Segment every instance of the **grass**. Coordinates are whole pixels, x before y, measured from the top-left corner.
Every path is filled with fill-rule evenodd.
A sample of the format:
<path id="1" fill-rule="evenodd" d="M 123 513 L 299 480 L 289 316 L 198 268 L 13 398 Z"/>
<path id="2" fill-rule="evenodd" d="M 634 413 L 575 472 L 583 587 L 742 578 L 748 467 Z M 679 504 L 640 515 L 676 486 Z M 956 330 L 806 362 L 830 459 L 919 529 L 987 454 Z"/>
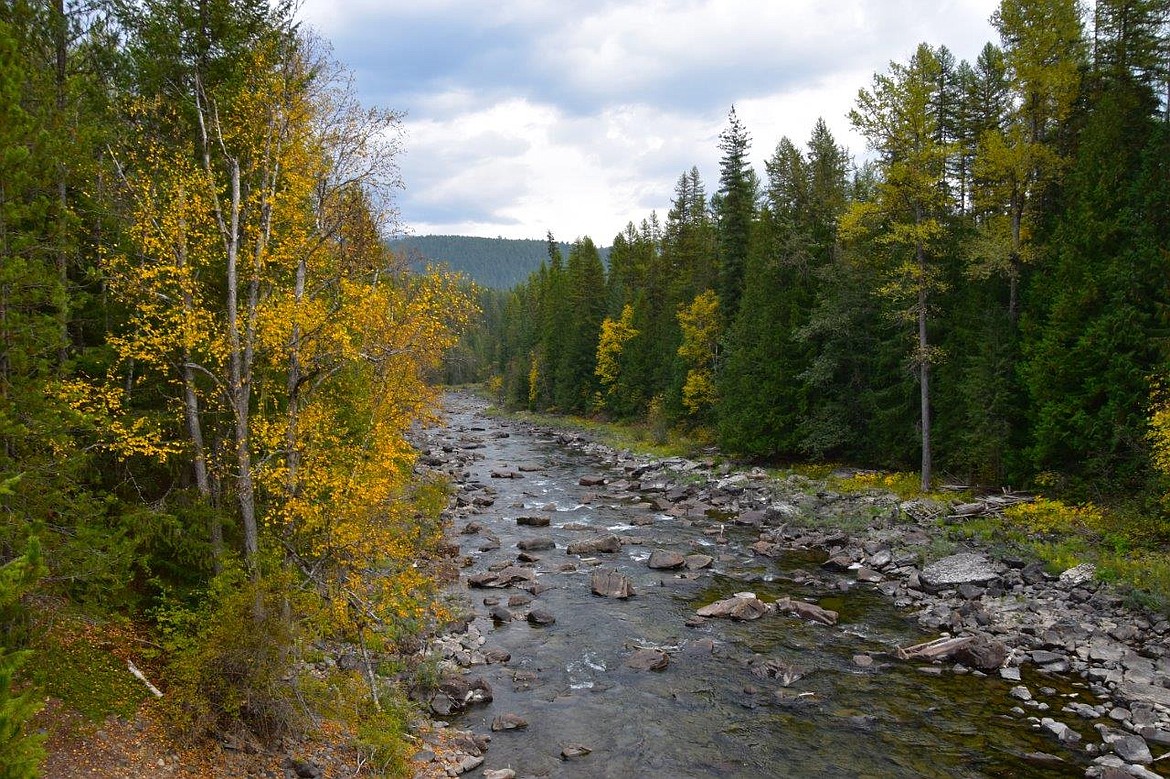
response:
<path id="1" fill-rule="evenodd" d="M 128 628 L 112 623 L 100 623 L 61 610 L 56 611 L 52 624 L 31 643 L 35 654 L 26 667 L 33 681 L 42 691 L 95 722 L 99 722 L 111 715 L 130 717 L 149 695 L 146 687 L 131 675 L 124 658 L 129 655 L 133 638 Z"/>
<path id="2" fill-rule="evenodd" d="M 526 411 L 502 411 L 494 407 L 488 410 L 493 415 L 522 420 L 559 430 L 587 433 L 599 441 L 615 449 L 625 449 L 637 454 L 659 458 L 680 457 L 694 457 L 710 453 L 714 438 L 713 433 L 704 427 L 686 431 L 672 429 L 662 434 L 647 423 L 614 422 L 591 417 L 549 414 Z"/>

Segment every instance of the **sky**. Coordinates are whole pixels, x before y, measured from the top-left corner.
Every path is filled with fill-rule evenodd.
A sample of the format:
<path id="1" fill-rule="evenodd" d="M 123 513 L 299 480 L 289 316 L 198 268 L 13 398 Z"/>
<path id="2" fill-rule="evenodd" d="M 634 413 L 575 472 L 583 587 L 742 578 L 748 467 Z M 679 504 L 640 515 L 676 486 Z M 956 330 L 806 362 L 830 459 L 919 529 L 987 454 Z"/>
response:
<path id="1" fill-rule="evenodd" d="M 405 149 L 399 160 L 404 186 L 396 198 L 401 230 L 413 235 L 442 234 L 543 239 L 549 230 L 561 241 L 589 235 L 598 245 L 609 245 L 628 222 L 639 223 L 654 210 L 664 219 L 679 175 L 697 165 L 709 195 L 718 187 L 718 140 L 732 106 L 752 138 L 751 160 L 759 173 L 783 136 L 803 147 L 818 116 L 857 159 L 867 154 L 864 139 L 853 132 L 846 117 L 860 90 L 893 61 L 906 62 L 920 42 L 947 46 L 958 59 L 974 60 L 985 43 L 999 39 L 989 22 L 998 0 L 440 0 L 304 0 L 299 17 L 332 45 L 334 58 L 351 71 L 362 104 L 404 112 Z"/>

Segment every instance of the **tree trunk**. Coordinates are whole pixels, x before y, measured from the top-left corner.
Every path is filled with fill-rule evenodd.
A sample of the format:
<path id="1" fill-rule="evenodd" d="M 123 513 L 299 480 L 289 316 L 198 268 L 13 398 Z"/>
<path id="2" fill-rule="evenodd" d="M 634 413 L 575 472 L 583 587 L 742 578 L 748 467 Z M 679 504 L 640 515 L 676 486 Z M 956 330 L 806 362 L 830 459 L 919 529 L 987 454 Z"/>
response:
<path id="1" fill-rule="evenodd" d="M 258 542 L 258 529 L 256 520 L 254 490 L 250 457 L 250 393 L 245 370 L 245 354 L 240 331 L 238 294 L 239 276 L 238 266 L 240 217 L 242 206 L 240 190 L 240 170 L 238 160 L 229 160 L 231 171 L 230 231 L 226 234 L 227 264 L 227 297 L 226 302 L 229 343 L 229 394 L 235 423 L 236 489 L 244 536 L 245 561 L 253 575 L 257 574 Z"/>
<path id="2" fill-rule="evenodd" d="M 920 275 L 918 294 L 918 337 L 920 380 L 920 415 L 922 435 L 921 478 L 923 492 L 927 492 L 931 489 L 932 477 L 931 425 L 930 392 L 930 359 L 927 329 L 927 308 L 928 296 L 926 272 L 926 260 L 924 247 L 920 243 L 916 248 L 916 252 Z"/>
<path id="3" fill-rule="evenodd" d="M 213 503 L 203 435 L 193 360 L 190 349 L 184 346 L 182 357 L 183 402 L 188 434 L 192 447 L 192 464 L 197 488 L 202 499 L 209 505 Z M 208 521 L 208 530 L 212 546 L 213 570 L 218 575 L 222 569 L 223 545 L 222 525 L 217 512 L 211 512 Z M 180 268 L 186 269 L 187 259 L 186 220 L 180 219 L 178 240 L 179 244 L 178 251 Z M 193 315 L 194 304 L 192 293 L 186 279 L 184 279 L 183 304 L 184 320 L 188 322 Z"/>
<path id="4" fill-rule="evenodd" d="M 68 288 L 68 252 L 67 239 L 69 228 L 66 217 L 68 206 L 66 175 L 64 165 L 58 160 L 57 167 L 57 244 L 56 261 L 58 277 L 57 303 L 56 307 L 58 336 L 57 362 L 58 372 L 64 374 L 69 354 L 70 339 L 69 332 L 70 310 Z M 56 29 L 54 34 L 55 54 L 55 102 L 58 122 L 64 121 L 66 103 L 67 51 L 67 20 L 64 7 L 64 0 L 55 0 Z M 64 128 L 59 126 L 58 131 L 62 132 Z"/>

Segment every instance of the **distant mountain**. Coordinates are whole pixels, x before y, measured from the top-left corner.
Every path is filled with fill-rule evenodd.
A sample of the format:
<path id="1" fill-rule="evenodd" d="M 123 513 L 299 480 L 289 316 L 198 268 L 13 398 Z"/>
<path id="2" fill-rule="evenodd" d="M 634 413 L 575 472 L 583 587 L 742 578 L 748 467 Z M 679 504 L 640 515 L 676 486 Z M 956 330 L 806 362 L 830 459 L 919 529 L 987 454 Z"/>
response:
<path id="1" fill-rule="evenodd" d="M 397 253 L 404 254 L 414 269 L 421 269 L 429 264 L 440 264 L 464 274 L 481 286 L 498 289 L 510 289 L 522 282 L 548 258 L 546 241 L 535 239 L 512 239 L 441 235 L 427 235 L 396 239 L 389 242 L 389 247 Z M 560 247 L 562 257 L 567 260 L 570 244 L 561 242 Z M 609 248 L 599 249 L 603 262 L 607 260 Z"/>

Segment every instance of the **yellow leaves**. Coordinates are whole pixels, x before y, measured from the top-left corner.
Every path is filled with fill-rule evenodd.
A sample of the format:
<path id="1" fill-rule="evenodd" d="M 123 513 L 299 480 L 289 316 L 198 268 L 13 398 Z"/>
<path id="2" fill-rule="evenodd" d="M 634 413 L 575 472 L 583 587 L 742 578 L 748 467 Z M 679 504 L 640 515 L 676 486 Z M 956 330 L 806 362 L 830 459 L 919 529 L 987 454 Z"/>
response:
<path id="1" fill-rule="evenodd" d="M 1003 511 L 1005 519 L 1031 532 L 1043 534 L 1055 533 L 1064 535 L 1076 532 L 1101 532 L 1108 527 L 1103 511 L 1091 503 L 1076 505 L 1067 504 L 1061 501 L 1038 497 L 1034 501 L 1010 506 Z"/>
<path id="2" fill-rule="evenodd" d="M 680 308 L 677 315 L 683 339 L 677 353 L 690 367 L 685 380 L 683 391 L 684 404 L 692 416 L 712 406 L 717 399 L 715 372 L 718 355 L 718 346 L 722 331 L 719 300 L 714 291 L 708 290 L 699 295 L 687 306 Z"/>
<path id="3" fill-rule="evenodd" d="M 125 393 L 119 386 L 111 384 L 98 385 L 82 380 L 63 380 L 52 389 L 53 394 L 67 405 L 74 415 L 74 423 L 88 430 L 96 439 L 95 445 L 124 457 L 139 455 L 164 461 L 170 456 L 180 451 L 181 447 L 165 438 L 156 421 L 146 416 L 133 414 L 125 408 Z M 58 452 L 58 456 L 66 456 L 68 452 Z"/>
<path id="4" fill-rule="evenodd" d="M 718 395 L 713 373 L 709 370 L 693 369 L 687 374 L 682 391 L 684 405 L 690 414 L 694 415 L 705 409 L 713 406 L 718 399 Z"/>
<path id="5" fill-rule="evenodd" d="M 713 291 L 708 290 L 695 297 L 689 305 L 680 309 L 677 316 L 682 331 L 683 341 L 678 350 L 678 355 L 692 365 L 714 364 L 721 328 L 720 323 L 719 299 Z"/>
<path id="6" fill-rule="evenodd" d="M 1151 450 L 1150 456 L 1154 468 L 1164 477 L 1170 476 L 1170 394 L 1167 390 L 1162 379 L 1154 379 L 1151 394 L 1151 404 L 1147 435 Z M 1170 495 L 1164 495 L 1163 503 L 1170 504 Z"/>
<path id="7" fill-rule="evenodd" d="M 616 321 L 608 317 L 602 321 L 596 356 L 596 364 L 595 373 L 608 391 L 612 393 L 619 378 L 620 368 L 619 358 L 627 342 L 638 335 L 638 330 L 633 327 L 633 308 L 627 304 L 623 309 L 620 318 Z"/>

